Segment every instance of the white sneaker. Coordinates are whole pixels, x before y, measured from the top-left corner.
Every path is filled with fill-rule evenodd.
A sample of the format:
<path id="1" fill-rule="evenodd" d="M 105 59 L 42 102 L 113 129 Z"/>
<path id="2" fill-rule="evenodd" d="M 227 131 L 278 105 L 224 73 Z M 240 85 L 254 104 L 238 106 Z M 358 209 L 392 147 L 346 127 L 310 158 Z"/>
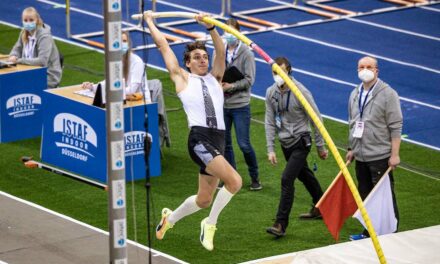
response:
<path id="1" fill-rule="evenodd" d="M 213 241 L 215 233 L 216 229 L 217 231 L 216 225 L 211 225 L 206 223 L 206 222 L 208 219 L 208 217 L 201 221 L 201 228 L 200 241 L 205 248 L 210 251 L 212 251 L 214 248 Z"/>

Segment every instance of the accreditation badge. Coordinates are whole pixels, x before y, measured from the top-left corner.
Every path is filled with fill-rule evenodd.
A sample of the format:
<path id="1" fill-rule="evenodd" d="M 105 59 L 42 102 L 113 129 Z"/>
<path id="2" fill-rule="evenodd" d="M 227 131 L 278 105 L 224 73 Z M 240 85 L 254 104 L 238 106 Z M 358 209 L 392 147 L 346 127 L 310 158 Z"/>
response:
<path id="1" fill-rule="evenodd" d="M 276 114 L 275 118 L 276 124 L 276 126 L 280 131 L 281 127 L 281 116 L 278 114 Z"/>
<path id="2" fill-rule="evenodd" d="M 356 121 L 355 126 L 354 132 L 353 133 L 353 137 L 356 138 L 362 138 L 362 137 L 364 130 L 364 122 L 360 121 Z"/>

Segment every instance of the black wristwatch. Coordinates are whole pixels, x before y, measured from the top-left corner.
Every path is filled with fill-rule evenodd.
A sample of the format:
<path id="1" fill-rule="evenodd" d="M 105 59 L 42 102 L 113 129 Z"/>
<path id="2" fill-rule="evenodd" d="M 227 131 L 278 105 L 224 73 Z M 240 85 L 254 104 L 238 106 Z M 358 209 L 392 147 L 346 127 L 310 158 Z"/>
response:
<path id="1" fill-rule="evenodd" d="M 208 31 L 211 31 L 215 29 L 215 25 L 214 25 L 210 28 L 205 29 Z"/>

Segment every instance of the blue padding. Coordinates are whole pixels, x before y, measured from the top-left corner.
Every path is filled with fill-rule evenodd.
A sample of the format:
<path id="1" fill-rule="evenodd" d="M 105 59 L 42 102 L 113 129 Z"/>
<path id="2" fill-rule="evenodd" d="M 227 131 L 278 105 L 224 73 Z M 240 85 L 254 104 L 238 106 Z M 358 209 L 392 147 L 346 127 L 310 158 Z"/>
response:
<path id="1" fill-rule="evenodd" d="M 357 18 L 363 20 L 381 24 L 387 26 L 395 27 L 401 29 L 415 32 L 417 33 L 429 35 L 435 37 L 440 37 L 440 13 L 433 11 L 425 9 L 417 8 L 411 8 L 409 9 L 397 10 L 392 12 L 382 13 L 366 16 L 364 16 Z"/>

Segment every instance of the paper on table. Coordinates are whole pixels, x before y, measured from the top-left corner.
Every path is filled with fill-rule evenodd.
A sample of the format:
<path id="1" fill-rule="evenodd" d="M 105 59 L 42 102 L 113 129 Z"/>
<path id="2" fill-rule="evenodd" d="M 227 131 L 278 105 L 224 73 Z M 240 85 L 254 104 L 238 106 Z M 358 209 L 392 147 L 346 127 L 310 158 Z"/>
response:
<path id="1" fill-rule="evenodd" d="M 83 90 L 76 91 L 73 93 L 78 94 L 86 97 L 93 98 L 94 98 L 95 94 L 94 92 L 88 89 L 81 89 Z"/>

